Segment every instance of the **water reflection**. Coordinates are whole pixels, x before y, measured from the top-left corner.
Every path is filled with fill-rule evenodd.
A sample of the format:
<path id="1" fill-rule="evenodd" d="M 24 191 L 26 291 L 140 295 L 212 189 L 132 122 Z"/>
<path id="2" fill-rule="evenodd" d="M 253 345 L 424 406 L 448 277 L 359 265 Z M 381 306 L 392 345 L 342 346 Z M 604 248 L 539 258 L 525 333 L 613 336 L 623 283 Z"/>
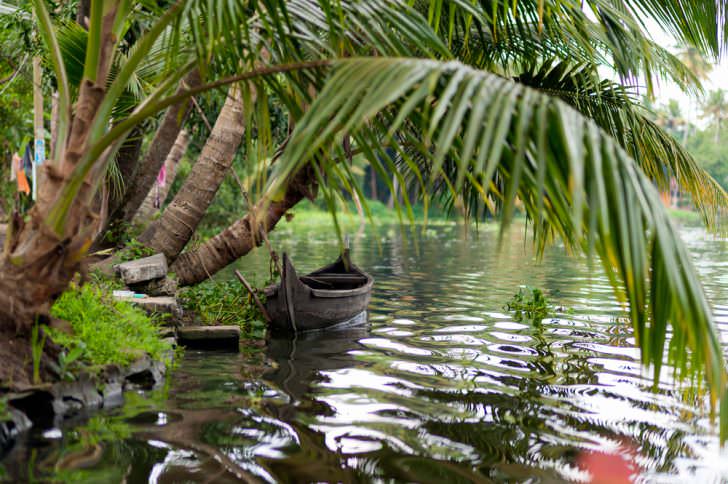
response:
<path id="1" fill-rule="evenodd" d="M 379 236 L 365 235 L 354 246 L 353 259 L 376 278 L 368 325 L 290 338 L 273 337 L 265 347 L 235 355 L 188 352 L 169 389 L 169 398 L 145 405 L 129 405 L 106 419 L 126 425 L 129 433 L 98 442 L 77 448 L 78 430 L 61 429 L 20 448 L 22 459 L 5 459 L 6 471 L 20 477 L 34 450 L 38 456 L 30 468 L 47 476 L 84 459 L 64 460 L 70 451 L 98 456 L 97 462 L 85 461 L 84 476 L 134 476 L 135 481 L 164 482 L 197 481 L 214 476 L 216 482 L 247 480 L 295 482 L 321 481 L 368 482 L 376 479 L 419 482 L 556 481 L 586 477 L 577 464 L 582 451 L 599 450 L 626 454 L 634 447 L 642 481 L 728 480 L 728 453 L 719 449 L 715 428 L 706 415 L 704 398 L 673 386 L 669 369 L 664 370 L 656 392 L 651 391 L 652 381 L 640 366 L 631 331 L 598 266 L 566 255 L 560 247 L 549 250 L 543 263 L 536 262 L 521 229 L 515 227 L 501 251 L 497 253 L 497 235 L 490 227 L 464 240 L 457 227 L 437 227 L 418 234 L 380 229 Z M 715 310 L 719 328 L 728 339 L 728 284 L 725 240 L 709 238 L 698 228 L 683 231 Z M 502 305 L 525 283 L 548 291 L 565 310 L 535 326 L 514 321 Z M 299 261 L 303 272 L 334 258 L 338 249 L 326 235 L 289 233 L 278 231 L 272 243 Z M 251 280 L 260 279 L 268 266 L 263 254 L 256 254 L 239 266 Z"/>
<path id="2" fill-rule="evenodd" d="M 356 366 L 356 361 L 352 351 L 361 350 L 365 347 L 359 340 L 364 338 L 370 333 L 366 323 L 355 327 L 322 332 L 308 332 L 296 337 L 288 336 L 277 336 L 269 339 L 266 350 L 266 355 L 272 368 L 263 374 L 263 378 L 289 396 L 293 405 L 309 393 L 314 383 L 320 383 L 326 380 L 324 373 Z"/>

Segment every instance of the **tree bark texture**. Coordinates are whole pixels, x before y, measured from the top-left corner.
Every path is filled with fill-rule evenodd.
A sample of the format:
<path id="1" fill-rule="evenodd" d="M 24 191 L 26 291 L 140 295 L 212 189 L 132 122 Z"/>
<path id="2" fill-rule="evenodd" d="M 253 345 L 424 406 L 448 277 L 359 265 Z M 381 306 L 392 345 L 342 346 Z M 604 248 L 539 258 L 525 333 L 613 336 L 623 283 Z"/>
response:
<path id="1" fill-rule="evenodd" d="M 140 158 L 143 139 L 143 132 L 140 127 L 136 127 L 131 132 L 117 154 L 116 159 L 120 180 L 108 180 L 110 196 L 109 205 L 109 213 L 114 213 L 123 202 L 124 198 L 124 193 L 129 189 Z"/>
<path id="2" fill-rule="evenodd" d="M 281 217 L 305 197 L 314 200 L 317 189 L 316 180 L 312 167 L 307 166 L 296 174 L 288 184 L 283 199 L 271 201 L 265 198 L 254 205 L 245 217 L 237 221 L 223 231 L 194 250 L 182 253 L 170 267 L 170 271 L 176 274 L 180 285 L 193 285 L 201 282 L 262 244 L 267 233 L 274 229 Z"/>
<path id="3" fill-rule="evenodd" d="M 179 134 L 172 149 L 168 155 L 164 165 L 166 173 L 165 185 L 160 186 L 158 182 L 155 182 L 136 214 L 133 220 L 133 224 L 143 226 L 149 223 L 155 215 L 161 211 L 161 206 L 164 202 L 174 180 L 176 173 L 178 164 L 186 151 L 189 143 L 189 136 L 186 130 L 182 129 Z"/>
<path id="4" fill-rule="evenodd" d="M 152 222 L 139 239 L 141 243 L 164 254 L 170 261 L 176 258 L 191 238 L 230 168 L 244 133 L 244 109 L 242 95 L 239 89 L 233 87 L 228 91 L 228 95 L 208 139 L 190 173 L 179 191 L 158 220 Z M 250 99 L 255 99 L 253 94 Z"/>
<path id="5" fill-rule="evenodd" d="M 118 208 L 111 213 L 110 224 L 121 222 L 130 223 L 154 184 L 158 174 L 173 146 L 181 129 L 190 107 L 190 101 L 187 100 L 168 108 L 143 160 L 138 165 L 132 177 L 126 184 L 127 188 L 123 199 Z M 180 89 L 199 86 L 201 82 L 200 74 L 196 69 L 185 78 Z"/>

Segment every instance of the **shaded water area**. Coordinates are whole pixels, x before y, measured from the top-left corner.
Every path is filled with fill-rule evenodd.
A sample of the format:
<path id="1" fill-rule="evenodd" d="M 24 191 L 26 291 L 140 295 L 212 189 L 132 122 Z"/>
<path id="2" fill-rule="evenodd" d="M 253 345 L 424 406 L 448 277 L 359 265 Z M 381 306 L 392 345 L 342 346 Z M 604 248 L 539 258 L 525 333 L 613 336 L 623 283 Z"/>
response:
<path id="1" fill-rule="evenodd" d="M 716 427 L 709 421 L 704 401 L 673 385 L 667 370 L 657 392 L 650 391 L 652 380 L 640 367 L 631 332 L 602 272 L 557 246 L 549 249 L 542 263 L 535 260 L 521 225 L 513 228 L 499 253 L 495 228 L 488 226 L 465 237 L 459 226 L 444 226 L 413 233 L 386 228 L 353 239 L 353 260 L 376 278 L 367 325 L 344 330 L 259 342 L 239 354 L 187 352 L 166 388 L 144 395 L 128 395 L 125 407 L 97 415 L 81 426 L 35 431 L 3 461 L 0 475 L 12 480 L 54 476 L 60 480 L 90 482 L 233 482 L 244 479 L 274 482 L 359 482 L 382 481 L 452 482 L 556 482 L 587 477 L 575 464 L 581 451 L 596 449 L 625 453 L 634 448 L 641 481 L 700 482 L 728 480 L 728 452 L 719 449 Z M 725 240 L 712 239 L 700 229 L 685 228 L 682 233 L 699 268 L 724 337 L 728 343 L 728 260 Z M 335 259 L 337 247 L 329 230 L 309 233 L 278 231 L 272 241 L 276 248 L 289 251 L 302 272 Z M 523 283 L 545 290 L 561 309 L 538 326 L 516 321 L 503 307 Z M 237 265 L 256 283 L 262 283 L 269 262 L 261 250 Z"/>

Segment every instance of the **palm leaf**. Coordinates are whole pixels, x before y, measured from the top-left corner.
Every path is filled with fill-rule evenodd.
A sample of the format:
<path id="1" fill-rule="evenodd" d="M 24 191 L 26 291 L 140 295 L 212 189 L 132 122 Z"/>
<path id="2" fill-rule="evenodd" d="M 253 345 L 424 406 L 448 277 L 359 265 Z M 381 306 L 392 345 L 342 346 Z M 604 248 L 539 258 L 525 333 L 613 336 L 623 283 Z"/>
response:
<path id="1" fill-rule="evenodd" d="M 656 79 L 670 79 L 684 89 L 695 90 L 700 85 L 699 79 L 674 56 L 650 38 L 640 21 L 629 10 L 598 0 L 586 3 L 573 1 L 555 0 L 547 2 L 536 0 L 477 2 L 473 5 L 461 0 L 444 0 L 443 14 L 439 16 L 439 30 L 448 30 L 449 46 L 461 60 L 476 67 L 508 73 L 514 68 L 518 71 L 526 64 L 531 65 L 540 60 L 557 58 L 606 66 L 615 70 L 623 79 L 631 82 L 643 73 L 650 94 Z M 587 15 L 585 9 L 592 10 L 592 15 Z"/>
<path id="2" fill-rule="evenodd" d="M 561 99 L 592 119 L 604 130 L 617 140 L 650 179 L 656 182 L 661 189 L 668 190 L 672 176 L 676 178 L 680 186 L 690 193 L 696 206 L 702 214 L 706 225 L 713 227 L 717 226 L 720 208 L 728 206 L 728 196 L 719 184 L 703 169 L 686 149 L 672 137 L 653 122 L 639 105 L 637 97 L 630 89 L 606 80 L 595 79 L 593 67 L 573 64 L 567 62 L 545 62 L 528 69 L 514 79 L 519 82 Z"/>

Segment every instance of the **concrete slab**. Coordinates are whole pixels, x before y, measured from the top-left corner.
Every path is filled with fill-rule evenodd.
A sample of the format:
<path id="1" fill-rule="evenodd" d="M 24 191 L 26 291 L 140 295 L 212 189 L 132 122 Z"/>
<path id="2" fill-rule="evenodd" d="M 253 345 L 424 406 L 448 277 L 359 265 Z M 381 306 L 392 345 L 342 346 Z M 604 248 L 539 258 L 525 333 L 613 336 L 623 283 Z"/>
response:
<path id="1" fill-rule="evenodd" d="M 196 349 L 217 349 L 239 351 L 240 329 L 238 326 L 186 326 L 177 329 L 178 342 L 185 347 Z"/>
<path id="2" fill-rule="evenodd" d="M 115 270 L 126 284 L 134 284 L 164 277 L 167 273 L 168 269 L 168 265 L 165 256 L 160 253 L 152 256 L 122 263 L 114 266 Z"/>

